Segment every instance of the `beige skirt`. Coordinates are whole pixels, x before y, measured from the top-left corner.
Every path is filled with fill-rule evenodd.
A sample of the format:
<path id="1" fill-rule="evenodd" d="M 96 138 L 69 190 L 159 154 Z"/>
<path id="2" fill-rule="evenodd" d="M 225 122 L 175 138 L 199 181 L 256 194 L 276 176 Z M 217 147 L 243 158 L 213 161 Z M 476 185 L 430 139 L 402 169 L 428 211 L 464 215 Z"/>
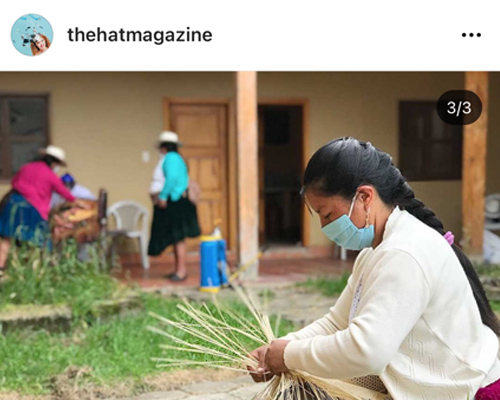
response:
<path id="1" fill-rule="evenodd" d="M 382 381 L 378 376 L 374 375 L 371 375 L 362 377 L 350 379 L 349 382 L 357 385 L 367 389 L 382 393 L 388 395 L 382 399 L 386 400 L 392 400 L 392 397 L 388 393 L 387 389 Z"/>

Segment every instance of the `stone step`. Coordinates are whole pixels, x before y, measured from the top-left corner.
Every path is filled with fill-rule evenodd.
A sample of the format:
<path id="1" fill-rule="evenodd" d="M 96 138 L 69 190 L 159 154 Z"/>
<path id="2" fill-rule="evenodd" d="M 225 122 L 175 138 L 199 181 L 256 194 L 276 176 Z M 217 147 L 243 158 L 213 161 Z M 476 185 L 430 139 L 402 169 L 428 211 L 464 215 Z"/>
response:
<path id="1" fill-rule="evenodd" d="M 70 307 L 66 305 L 8 305 L 0 310 L 0 333 L 4 334 L 13 330 L 26 329 L 43 329 L 52 332 L 69 332 L 73 318 L 73 313 Z M 91 318 L 108 318 L 117 315 L 134 312 L 143 309 L 139 294 L 129 294 L 128 296 L 110 300 L 98 301 L 92 306 L 88 316 Z"/>

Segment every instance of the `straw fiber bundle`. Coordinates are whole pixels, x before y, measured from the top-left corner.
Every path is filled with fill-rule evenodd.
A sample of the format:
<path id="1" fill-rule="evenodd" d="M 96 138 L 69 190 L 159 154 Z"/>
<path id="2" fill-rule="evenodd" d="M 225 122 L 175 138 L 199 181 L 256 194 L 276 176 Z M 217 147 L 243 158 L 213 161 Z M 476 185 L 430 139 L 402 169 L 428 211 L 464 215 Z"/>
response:
<path id="1" fill-rule="evenodd" d="M 250 312 L 251 319 L 219 305 L 214 297 L 214 307 L 192 305 L 186 300 L 177 306 L 182 314 L 182 319 L 172 320 L 156 314 L 150 314 L 167 326 L 165 330 L 149 326 L 150 331 L 163 335 L 172 343 L 160 347 L 183 354 L 186 358 L 155 358 L 159 365 L 171 367 L 205 366 L 235 370 L 248 373 L 247 365 L 257 369 L 257 360 L 249 357 L 249 353 L 256 347 L 267 345 L 276 339 L 268 315 L 262 312 L 255 298 L 241 288 L 236 288 L 236 292 Z M 349 382 L 336 380 L 324 380 L 299 371 L 291 371 L 272 378 L 263 391 L 253 399 L 258 400 L 388 400 L 387 395 Z"/>

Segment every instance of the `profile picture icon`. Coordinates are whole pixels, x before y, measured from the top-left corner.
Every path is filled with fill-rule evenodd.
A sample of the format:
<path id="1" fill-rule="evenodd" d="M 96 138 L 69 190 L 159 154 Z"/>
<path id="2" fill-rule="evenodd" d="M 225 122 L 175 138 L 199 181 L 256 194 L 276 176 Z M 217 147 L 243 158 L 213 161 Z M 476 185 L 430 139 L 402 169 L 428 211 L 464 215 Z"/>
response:
<path id="1" fill-rule="evenodd" d="M 43 17 L 37 14 L 26 14 L 18 19 L 14 24 L 11 31 L 11 39 L 14 46 L 20 53 L 29 56 L 37 56 L 43 54 L 50 48 L 53 37 L 53 32 L 50 23 Z"/>

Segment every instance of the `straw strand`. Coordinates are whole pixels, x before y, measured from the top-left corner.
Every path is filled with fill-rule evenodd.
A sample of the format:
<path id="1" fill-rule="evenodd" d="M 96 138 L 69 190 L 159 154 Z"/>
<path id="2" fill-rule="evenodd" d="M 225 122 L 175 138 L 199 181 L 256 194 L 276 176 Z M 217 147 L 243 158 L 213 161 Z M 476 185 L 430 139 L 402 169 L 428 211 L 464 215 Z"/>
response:
<path id="1" fill-rule="evenodd" d="M 153 359 L 161 367 L 196 367 L 203 366 L 249 373 L 247 366 L 257 369 L 258 361 L 248 355 L 254 348 L 264 345 L 269 345 L 276 337 L 279 318 L 273 330 L 268 314 L 260 312 L 261 308 L 258 300 L 248 292 L 237 286 L 235 292 L 251 314 L 250 319 L 220 305 L 215 296 L 213 301 L 215 312 L 205 303 L 200 307 L 192 304 L 185 300 L 177 306 L 185 321 L 173 320 L 153 313 L 149 314 L 168 327 L 173 328 L 175 334 L 156 327 L 147 327 L 150 331 L 162 335 L 173 343 L 161 345 L 161 349 L 174 351 L 180 355 L 205 355 L 210 359 L 200 360 L 160 357 Z M 345 381 L 321 379 L 298 371 L 292 371 L 273 377 L 262 392 L 256 396 L 255 400 L 385 400 L 385 394 L 367 389 Z M 248 346 L 248 341 L 252 342 L 252 347 Z"/>

